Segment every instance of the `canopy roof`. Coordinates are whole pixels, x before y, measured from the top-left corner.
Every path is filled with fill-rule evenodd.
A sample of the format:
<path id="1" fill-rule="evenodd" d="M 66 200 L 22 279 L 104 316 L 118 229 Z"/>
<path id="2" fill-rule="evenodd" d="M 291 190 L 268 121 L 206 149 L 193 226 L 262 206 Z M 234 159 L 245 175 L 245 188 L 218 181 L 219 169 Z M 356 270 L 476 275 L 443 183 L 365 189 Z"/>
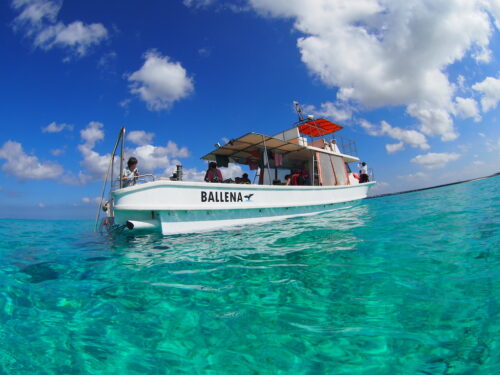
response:
<path id="1" fill-rule="evenodd" d="M 300 134 L 305 135 L 312 137 L 320 137 L 337 131 L 343 128 L 343 127 L 323 118 L 318 119 L 308 120 L 298 125 L 298 127 Z"/>
<path id="2" fill-rule="evenodd" d="M 305 149 L 305 147 L 296 143 L 291 143 L 272 137 L 256 133 L 249 133 L 241 137 L 231 140 L 226 144 L 202 157 L 203 160 L 215 160 L 217 155 L 229 157 L 231 162 L 234 162 L 242 164 L 248 164 L 248 159 L 259 155 L 261 150 L 265 148 L 269 151 L 278 152 L 284 154 Z"/>

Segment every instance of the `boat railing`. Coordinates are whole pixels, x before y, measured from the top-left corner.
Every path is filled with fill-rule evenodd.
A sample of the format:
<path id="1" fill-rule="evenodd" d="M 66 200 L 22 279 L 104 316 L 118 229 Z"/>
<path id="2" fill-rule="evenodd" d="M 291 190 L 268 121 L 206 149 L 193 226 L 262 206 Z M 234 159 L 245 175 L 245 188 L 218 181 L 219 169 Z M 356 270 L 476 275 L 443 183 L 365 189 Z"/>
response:
<path id="1" fill-rule="evenodd" d="M 354 140 L 341 136 L 335 136 L 334 139 L 341 152 L 344 154 L 355 156 L 357 157 L 358 155 L 356 143 Z"/>
<path id="2" fill-rule="evenodd" d="M 376 181 L 375 176 L 375 174 L 373 168 L 368 168 L 368 173 L 370 181 Z"/>
<path id="3" fill-rule="evenodd" d="M 151 182 L 156 180 L 156 177 L 152 174 L 144 174 L 135 177 L 135 184 L 140 183 L 144 183 Z M 120 184 L 120 180 L 118 177 L 113 183 L 112 190 L 116 190 L 121 188 Z"/>

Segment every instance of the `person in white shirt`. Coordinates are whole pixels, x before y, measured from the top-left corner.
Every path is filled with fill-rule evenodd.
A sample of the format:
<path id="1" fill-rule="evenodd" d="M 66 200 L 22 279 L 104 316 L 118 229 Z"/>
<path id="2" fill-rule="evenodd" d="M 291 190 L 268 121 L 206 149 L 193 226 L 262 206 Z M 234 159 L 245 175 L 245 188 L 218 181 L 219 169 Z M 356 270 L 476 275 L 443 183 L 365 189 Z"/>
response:
<path id="1" fill-rule="evenodd" d="M 368 167 L 366 163 L 365 162 L 361 162 L 358 166 L 360 168 L 360 172 L 359 170 L 360 176 L 359 181 L 360 183 L 364 183 L 369 181 L 368 171 Z"/>
<path id="2" fill-rule="evenodd" d="M 123 187 L 133 186 L 136 182 L 139 175 L 139 173 L 137 167 L 138 162 L 136 158 L 134 157 L 130 157 L 127 163 L 127 168 L 124 169 L 123 174 Z"/>

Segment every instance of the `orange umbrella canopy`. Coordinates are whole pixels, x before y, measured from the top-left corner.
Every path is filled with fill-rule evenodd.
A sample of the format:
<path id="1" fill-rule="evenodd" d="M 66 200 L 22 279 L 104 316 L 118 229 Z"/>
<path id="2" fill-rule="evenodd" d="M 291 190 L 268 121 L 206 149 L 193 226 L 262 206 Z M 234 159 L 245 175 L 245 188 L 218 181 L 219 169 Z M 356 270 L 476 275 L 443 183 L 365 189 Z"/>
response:
<path id="1" fill-rule="evenodd" d="M 343 127 L 323 118 L 319 118 L 321 119 L 316 119 L 307 121 L 303 123 L 298 126 L 300 134 L 305 135 L 312 137 L 320 137 L 334 132 L 339 130 L 343 128 Z"/>

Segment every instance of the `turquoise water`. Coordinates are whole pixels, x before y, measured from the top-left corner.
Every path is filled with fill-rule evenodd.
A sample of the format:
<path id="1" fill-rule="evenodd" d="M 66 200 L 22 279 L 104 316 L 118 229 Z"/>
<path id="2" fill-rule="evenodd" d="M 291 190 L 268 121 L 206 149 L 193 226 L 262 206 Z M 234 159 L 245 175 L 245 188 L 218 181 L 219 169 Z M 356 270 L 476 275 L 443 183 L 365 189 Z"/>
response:
<path id="1" fill-rule="evenodd" d="M 113 238 L 92 234 L 92 222 L 0 220 L 0 374 L 466 374 L 500 374 L 500 210 L 499 177 L 442 188 L 363 201 L 352 208 L 317 216 L 212 233 L 164 237 L 154 234 L 124 235 Z"/>

